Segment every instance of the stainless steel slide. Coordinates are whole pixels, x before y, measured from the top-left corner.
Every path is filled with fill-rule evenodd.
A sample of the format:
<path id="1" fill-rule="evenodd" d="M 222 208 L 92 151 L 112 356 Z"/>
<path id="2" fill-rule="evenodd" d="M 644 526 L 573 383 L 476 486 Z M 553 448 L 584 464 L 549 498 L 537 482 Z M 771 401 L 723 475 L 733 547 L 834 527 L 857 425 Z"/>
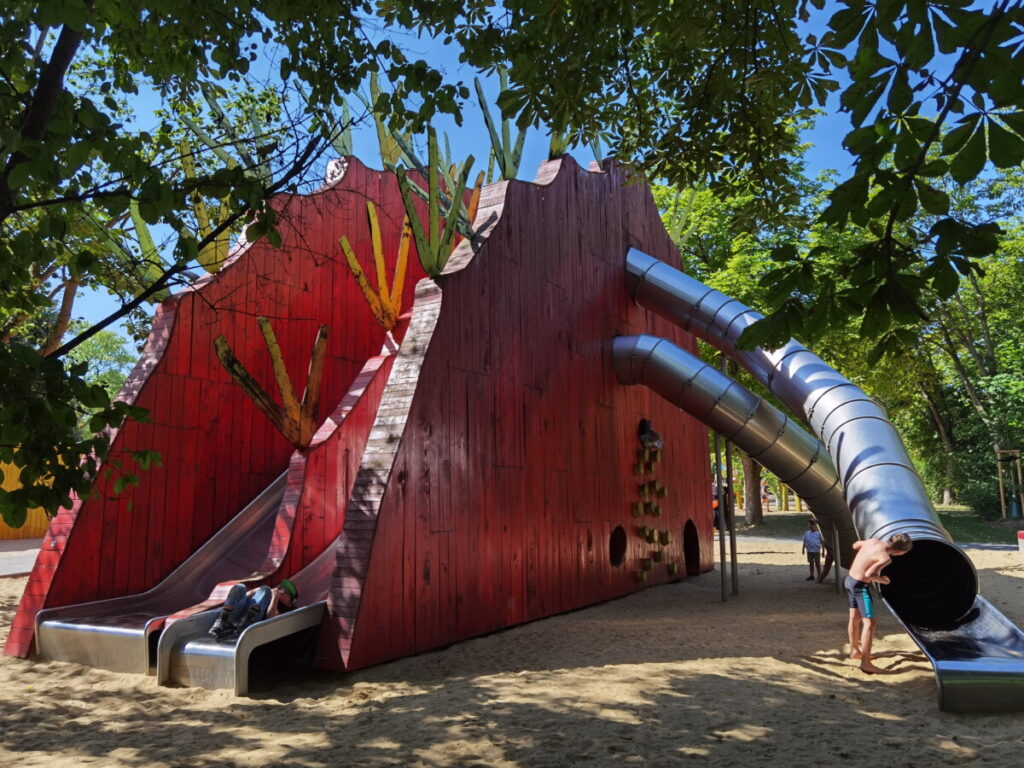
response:
<path id="1" fill-rule="evenodd" d="M 163 685 L 174 683 L 211 689 L 229 688 L 238 696 L 248 694 L 250 662 L 257 649 L 272 648 L 274 656 L 280 664 L 305 661 L 304 656 L 311 653 L 316 631 L 322 623 L 327 611 L 326 601 L 320 601 L 248 626 L 234 643 L 217 642 L 207 634 L 219 611 L 213 610 L 175 622 L 163 632 L 159 640 L 157 681 Z M 273 667 L 273 659 L 266 659 L 262 666 Z"/>
<path id="2" fill-rule="evenodd" d="M 42 610 L 36 616 L 36 653 L 45 658 L 74 662 L 115 671 L 149 674 L 155 665 L 155 639 L 167 616 L 185 607 L 202 603 L 218 583 L 247 576 L 263 562 L 273 535 L 277 510 L 285 489 L 287 473 L 283 473 L 209 540 L 155 587 L 143 593 L 104 600 Z"/>
<path id="3" fill-rule="evenodd" d="M 938 520 L 925 489 L 900 440 L 881 408 L 862 391 L 794 340 L 774 351 L 739 349 L 738 340 L 743 331 L 762 315 L 639 250 L 630 249 L 626 258 L 627 285 L 635 301 L 722 350 L 739 363 L 817 434 L 832 460 L 853 521 L 862 538 L 888 538 L 896 533 L 908 533 L 914 541 L 913 551 L 894 560 L 886 571 L 893 583 L 880 588 L 885 602 L 932 662 L 937 674 L 942 710 L 1024 710 L 1024 634 L 978 594 L 978 577 L 968 556 L 954 544 Z M 722 402 L 751 403 L 750 418 L 768 425 L 775 416 L 753 416 L 755 403 L 731 391 L 735 385 L 711 384 L 711 377 L 699 369 L 673 383 L 669 371 L 683 372 L 683 360 L 647 337 L 635 337 L 615 342 L 616 372 L 623 381 L 665 378 L 655 389 L 701 385 L 704 394 L 680 396 L 680 401 L 712 396 L 718 386 Z M 712 407 L 707 414 L 725 429 L 736 428 L 738 437 L 745 428 L 735 416 Z M 646 373 L 641 357 L 663 371 Z"/>
<path id="4" fill-rule="evenodd" d="M 326 600 L 336 557 L 336 542 L 332 542 L 317 558 L 290 579 L 299 591 L 298 609 L 246 627 L 235 643 L 217 642 L 207 634 L 220 610 L 212 610 L 177 621 L 163 631 L 159 639 L 157 655 L 157 682 L 163 685 L 175 684 L 213 689 L 233 689 L 236 695 L 246 695 L 250 686 L 250 672 L 256 654 L 261 654 L 258 666 L 262 668 L 278 669 L 309 662 L 319 629 L 327 612 Z"/>
<path id="5" fill-rule="evenodd" d="M 928 658 L 935 669 L 940 709 L 946 711 L 979 712 L 1024 711 L 1024 633 L 984 598 L 979 595 L 966 615 L 952 629 L 926 629 L 906 622 L 890 604 L 889 608 Z"/>

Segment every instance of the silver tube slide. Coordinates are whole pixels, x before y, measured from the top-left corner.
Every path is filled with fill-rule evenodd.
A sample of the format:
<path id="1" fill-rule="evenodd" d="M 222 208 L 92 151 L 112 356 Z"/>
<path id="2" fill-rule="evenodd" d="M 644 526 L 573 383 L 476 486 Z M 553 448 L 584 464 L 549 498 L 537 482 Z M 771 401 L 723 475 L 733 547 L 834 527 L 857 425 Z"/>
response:
<path id="1" fill-rule="evenodd" d="M 806 432 L 793 420 L 766 401 L 706 363 L 665 339 L 647 335 L 617 337 L 613 342 L 613 364 L 618 381 L 623 384 L 642 384 L 700 420 L 735 444 L 777 476 L 805 501 L 819 523 L 826 542 L 832 542 L 833 531 L 839 534 L 839 560 L 847 568 L 852 560 L 856 531 L 830 458 L 821 443 Z"/>
<path id="2" fill-rule="evenodd" d="M 794 340 L 773 351 L 739 349 L 738 340 L 743 331 L 763 315 L 636 249 L 630 249 L 626 258 L 627 285 L 634 301 L 698 336 L 736 360 L 787 407 L 806 422 L 823 443 L 835 467 L 857 530 L 862 538 L 888 538 L 897 533 L 908 533 L 915 542 L 911 553 L 895 559 L 887 571 L 893 583 L 882 587 L 882 594 L 904 622 L 934 630 L 953 627 L 972 607 L 978 592 L 977 574 L 969 559 L 954 543 L 938 521 L 923 484 L 910 460 L 894 427 L 889 423 L 882 409 L 865 393 Z"/>

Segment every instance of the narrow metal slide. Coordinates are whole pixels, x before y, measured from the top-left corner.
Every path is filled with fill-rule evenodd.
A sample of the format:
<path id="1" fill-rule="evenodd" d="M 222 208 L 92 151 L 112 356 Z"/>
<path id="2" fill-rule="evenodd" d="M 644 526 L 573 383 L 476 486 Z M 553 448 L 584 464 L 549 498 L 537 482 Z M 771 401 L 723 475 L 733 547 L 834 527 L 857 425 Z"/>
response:
<path id="1" fill-rule="evenodd" d="M 627 285 L 634 300 L 727 353 L 814 431 L 831 460 L 831 466 L 817 459 L 820 451 L 805 439 L 781 435 L 773 454 L 753 434 L 769 434 L 781 417 L 754 396 L 684 353 L 653 337 L 623 337 L 613 344 L 617 377 L 625 383 L 645 383 L 738 443 L 764 452 L 758 459 L 772 470 L 771 461 L 790 471 L 799 466 L 798 452 L 822 474 L 818 487 L 826 485 L 829 471 L 834 472 L 849 510 L 847 514 L 862 538 L 888 538 L 897 533 L 908 533 L 915 543 L 912 552 L 893 560 L 887 571 L 893 582 L 880 590 L 887 605 L 932 663 L 938 680 L 940 709 L 958 711 L 1024 711 L 1024 634 L 978 593 L 978 577 L 968 556 L 955 545 L 939 521 L 897 433 L 879 406 L 866 394 L 794 340 L 774 351 L 740 349 L 738 338 L 762 315 L 641 251 L 631 248 L 626 257 Z M 846 530 L 843 515 L 831 506 L 828 511 L 838 530 Z M 840 553 L 846 563 L 850 552 Z"/>
<path id="2" fill-rule="evenodd" d="M 214 689 L 232 689 L 237 696 L 246 695 L 250 687 L 250 670 L 255 667 L 284 670 L 294 666 L 308 664 L 312 656 L 320 627 L 327 613 L 326 599 L 335 562 L 336 547 L 334 542 L 291 579 L 299 591 L 298 607 L 294 610 L 246 627 L 235 642 L 220 642 L 207 635 L 220 610 L 212 610 L 177 621 L 165 629 L 158 640 L 156 681 L 162 685 L 176 684 Z"/>
<path id="3" fill-rule="evenodd" d="M 150 674 L 155 666 L 156 639 L 168 616 L 184 607 L 201 603 L 220 582 L 246 577 L 263 562 L 273 535 L 276 514 L 285 489 L 287 473 L 283 473 L 219 531 L 155 587 L 143 593 L 43 610 L 36 615 L 36 652 L 43 658 L 74 662 L 119 672 Z"/>

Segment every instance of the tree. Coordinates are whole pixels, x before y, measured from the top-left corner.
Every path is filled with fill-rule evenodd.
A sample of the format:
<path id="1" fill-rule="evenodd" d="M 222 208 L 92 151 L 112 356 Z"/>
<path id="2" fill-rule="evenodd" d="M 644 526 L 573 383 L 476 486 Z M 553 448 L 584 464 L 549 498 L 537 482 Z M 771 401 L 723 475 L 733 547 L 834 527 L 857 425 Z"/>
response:
<path id="1" fill-rule="evenodd" d="M 94 212 L 104 226 L 120 227 L 134 205 L 148 226 L 167 226 L 174 234 L 163 256 L 163 267 L 114 314 L 127 314 L 186 274 L 199 252 L 235 227 L 246 226 L 248 239 L 277 236 L 268 196 L 302 186 L 331 144 L 329 115 L 375 70 L 396 85 L 373 105 L 398 128 L 420 131 L 437 112 L 457 114 L 471 91 L 422 60 L 410 57 L 380 27 L 435 36 L 460 47 L 463 60 L 481 73 L 507 67 L 510 83 L 499 99 L 504 115 L 524 126 L 542 123 L 574 142 L 603 136 L 612 153 L 642 174 L 734 193 L 756 189 L 764 217 L 795 199 L 788 166 L 796 137 L 790 126 L 837 91 L 853 122 L 845 144 L 856 157 L 853 174 L 834 189 L 823 218 L 834 226 L 883 221 L 854 259 L 858 278 L 843 296 L 824 289 L 813 292 L 829 320 L 863 312 L 882 319 L 882 342 L 900 338 L 883 320 L 919 303 L 924 289 L 949 291 L 949 275 L 969 274 L 974 260 L 995 248 L 995 230 L 987 223 L 947 215 L 947 203 L 928 181 L 948 169 L 959 182 L 979 176 L 987 161 L 1004 168 L 1024 158 L 1019 3 L 1003 0 L 980 10 L 961 0 L 882 4 L 845 0 L 826 10 L 822 1 L 674 3 L 646 0 L 581 0 L 544 7 L 522 0 L 345 0 L 328 6 L 313 0 L 218 0 L 187 7 L 164 0 L 14 0 L 0 14 L 0 304 L 6 317 L 39 308 L 27 298 L 94 276 L 99 267 L 67 233 L 82 209 Z M 26 490 L 17 500 L 0 493 L 0 513 L 31 500 L 54 510 L 74 491 L 83 492 L 107 448 L 101 427 L 117 425 L 129 412 L 97 390 L 84 391 L 83 369 L 60 362 L 74 347 L 118 318 L 114 316 L 55 348 L 33 349 L 11 341 L 0 346 L 0 459 L 16 462 Z M 196 99 L 204 87 L 239 81 L 264 64 L 260 49 L 272 51 L 278 89 L 304 85 L 308 100 L 283 99 L 301 108 L 294 132 L 276 147 L 275 173 L 269 179 L 250 165 L 212 164 L 188 179 L 172 159 L 181 152 L 161 131 L 149 133 L 120 118 L 119 106 L 145 86 L 167 98 Z M 806 305 L 797 285 L 784 274 L 778 278 L 791 294 L 749 342 L 791 335 Z M 230 194 L 230 207 L 219 225 L 207 231 L 188 225 L 195 196 L 215 202 Z M 903 241 L 895 228 L 920 206 L 941 217 L 925 241 Z M 93 407 L 95 433 L 78 440 L 70 431 L 73 419 L 56 404 L 75 400 Z M 783 250 L 778 257 L 796 274 L 820 255 Z M 95 61 L 90 88 L 72 78 L 75 65 Z M 802 31 L 813 16 L 829 19 L 824 36 Z M 952 120 L 959 125 L 940 143 L 942 127 Z M 38 266 L 67 264 L 59 277 Z"/>

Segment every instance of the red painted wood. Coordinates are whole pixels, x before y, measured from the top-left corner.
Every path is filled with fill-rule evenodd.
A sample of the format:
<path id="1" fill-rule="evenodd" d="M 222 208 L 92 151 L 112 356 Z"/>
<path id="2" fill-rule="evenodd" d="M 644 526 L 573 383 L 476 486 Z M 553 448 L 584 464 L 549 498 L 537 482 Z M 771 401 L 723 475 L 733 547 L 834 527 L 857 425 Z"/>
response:
<path id="1" fill-rule="evenodd" d="M 150 411 L 152 423 L 126 425 L 114 438 L 110 456 L 130 468 L 131 451 L 158 450 L 163 456 L 163 469 L 140 474 L 140 486 L 116 497 L 112 492 L 114 478 L 98 481 L 95 495 L 58 519 L 73 524 L 58 540 L 59 566 L 37 565 L 30 579 L 31 596 L 22 600 L 5 653 L 24 656 L 30 649 L 34 615 L 40 609 L 148 589 L 174 568 L 286 468 L 292 449 L 224 371 L 215 354 L 213 339 L 224 334 L 235 353 L 271 394 L 276 394 L 266 348 L 254 318 L 270 317 L 298 394 L 304 389 L 310 351 L 319 324 L 328 323 L 331 333 L 321 394 L 321 417 L 333 409 L 365 362 L 380 351 L 385 332 L 376 324 L 342 256 L 337 240 L 347 233 L 367 273 L 374 276 L 365 203 L 369 193 L 376 200 L 386 252 L 392 260 L 400 238 L 403 208 L 393 175 L 371 171 L 353 159 L 339 184 L 308 197 L 282 197 L 274 201 L 281 217 L 282 249 L 275 249 L 263 242 L 238 249 L 226 268 L 160 305 L 144 354 L 120 397 Z M 328 511 L 322 499 L 338 495 L 319 465 L 320 478 L 312 487 L 312 533 L 297 530 L 304 544 L 288 565 L 298 569 L 334 535 L 323 521 Z M 414 284 L 424 275 L 413 252 L 406 277 L 405 306 L 411 305 Z M 357 464 L 372 415 L 362 421 L 363 435 L 343 447 Z"/>
<path id="2" fill-rule="evenodd" d="M 665 561 L 653 564 L 647 585 L 682 578 L 682 528 L 692 520 L 701 539 L 701 571 L 712 567 L 705 427 L 642 388 L 618 386 L 611 369 L 610 341 L 617 334 L 654 333 L 695 352 L 693 338 L 631 304 L 624 286 L 624 255 L 631 244 L 672 263 L 678 259 L 647 190 L 639 185 L 624 186 L 618 173 L 584 173 L 567 160 L 542 167 L 539 176 L 546 184 L 503 183 L 485 191 L 478 222 L 495 213 L 487 241 L 477 254 L 457 253 L 439 289 L 421 284 L 409 334 L 384 397 L 381 414 L 402 411 L 406 420 L 400 444 L 370 446 L 359 476 L 382 475 L 387 487 L 375 508 L 348 506 L 330 605 L 342 663 L 353 669 L 642 589 L 636 575 L 642 559 L 663 548 Z M 637 500 L 636 429 L 640 418 L 651 418 L 666 442 L 656 474 L 669 489 L 661 517 L 632 518 L 631 505 Z M 609 538 L 618 525 L 627 533 L 627 556 L 619 568 L 609 563 Z M 640 524 L 672 532 L 672 543 L 662 548 L 638 539 Z M 679 563 L 679 575 L 669 574 L 668 562 Z"/>

